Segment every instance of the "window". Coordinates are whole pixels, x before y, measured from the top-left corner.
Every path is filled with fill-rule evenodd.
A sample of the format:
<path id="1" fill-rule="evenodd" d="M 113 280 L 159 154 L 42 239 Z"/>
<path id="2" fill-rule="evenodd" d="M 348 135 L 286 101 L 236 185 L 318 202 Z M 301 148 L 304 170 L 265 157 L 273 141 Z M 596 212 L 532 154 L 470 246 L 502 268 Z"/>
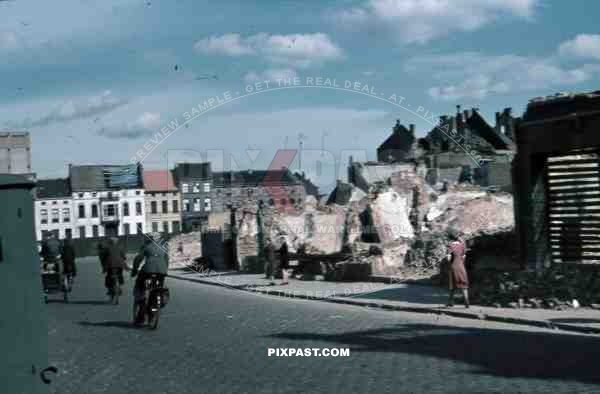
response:
<path id="1" fill-rule="evenodd" d="M 130 224 L 128 223 L 126 223 L 122 226 L 124 226 L 124 235 L 129 235 L 130 233 Z"/>
<path id="2" fill-rule="evenodd" d="M 184 199 L 183 201 L 184 209 L 185 212 L 190 212 L 190 201 L 188 199 Z"/>
<path id="3" fill-rule="evenodd" d="M 293 198 L 291 198 L 290 201 L 291 204 L 295 204 L 295 199 Z"/>
<path id="4" fill-rule="evenodd" d="M 40 213 L 41 221 L 40 219 L 41 224 L 47 224 L 48 222 L 48 213 L 47 209 L 42 209 L 41 211 L 40 209 Z"/>
<path id="5" fill-rule="evenodd" d="M 178 200 L 173 200 L 172 203 L 172 209 L 173 213 L 178 213 L 179 211 Z"/>
<path id="6" fill-rule="evenodd" d="M 183 193 L 188 193 L 189 191 L 189 184 L 185 183 L 182 184 L 182 189 Z"/>
<path id="7" fill-rule="evenodd" d="M 63 222 L 66 223 L 70 222 L 70 208 L 63 208 L 62 213 L 63 218 Z"/>
<path id="8" fill-rule="evenodd" d="M 280 199 L 280 204 L 282 205 L 286 205 L 287 201 L 285 198 L 281 198 L 283 199 Z"/>
<path id="9" fill-rule="evenodd" d="M 168 213 L 168 201 L 164 200 L 166 201 L 162 201 L 162 213 L 164 214 Z"/>
<path id="10" fill-rule="evenodd" d="M 195 183 L 193 186 L 193 191 L 194 193 L 198 193 L 200 192 L 200 188 L 198 183 Z"/>
<path id="11" fill-rule="evenodd" d="M 177 192 L 173 192 L 172 194 L 173 196 L 177 196 Z"/>
<path id="12" fill-rule="evenodd" d="M 153 214 L 157 214 L 157 203 L 156 201 L 152 201 L 151 204 L 151 213 Z"/>
<path id="13" fill-rule="evenodd" d="M 93 192 L 92 195 L 92 197 L 97 197 L 97 192 Z"/>
<path id="14" fill-rule="evenodd" d="M 136 191 L 136 195 L 139 195 L 137 196 L 141 195 L 141 191 L 137 190 Z"/>
<path id="15" fill-rule="evenodd" d="M 137 223 L 136 227 L 137 229 L 137 233 L 142 234 L 144 229 L 143 228 L 143 224 L 141 223 Z"/>
<path id="16" fill-rule="evenodd" d="M 66 229 L 65 230 L 65 238 L 70 239 L 72 239 L 72 229 L 68 228 Z"/>
<path id="17" fill-rule="evenodd" d="M 163 197 L 167 196 L 167 193 L 163 192 L 162 195 Z"/>
<path id="18" fill-rule="evenodd" d="M 204 191 L 205 193 L 209 193 L 210 191 L 210 183 L 204 183 Z"/>
<path id="19" fill-rule="evenodd" d="M 92 216 L 93 218 L 97 218 L 99 214 L 98 211 L 98 206 L 97 204 L 93 204 L 91 208 L 92 208 Z"/>
<path id="20" fill-rule="evenodd" d="M 63 200 L 63 205 L 67 205 L 69 202 L 65 200 L 64 202 Z"/>
<path id="21" fill-rule="evenodd" d="M 78 196 L 79 198 L 83 198 L 84 197 L 84 193 L 79 193 Z"/>
<path id="22" fill-rule="evenodd" d="M 180 231 L 180 222 L 178 221 L 173 221 L 172 224 L 172 229 L 174 233 L 179 233 Z"/>
<path id="23" fill-rule="evenodd" d="M 137 203 L 136 201 L 136 214 L 137 216 L 141 216 L 142 214 L 142 204 L 139 200 Z"/>
<path id="24" fill-rule="evenodd" d="M 86 230 L 85 226 L 80 226 L 79 229 L 79 238 L 85 238 L 86 236 L 86 231 L 84 230 Z"/>
<path id="25" fill-rule="evenodd" d="M 79 204 L 78 209 L 78 217 L 81 218 L 85 218 L 85 207 L 83 204 Z M 94 206 L 92 206 L 92 215 L 93 217 L 94 207 Z"/>
<path id="26" fill-rule="evenodd" d="M 163 224 L 163 231 L 164 233 L 168 233 L 169 231 L 169 223 L 166 221 L 164 221 Z"/>
<path id="27" fill-rule="evenodd" d="M 129 203 L 127 202 L 126 201 L 123 205 L 123 216 L 129 216 L 130 212 L 129 214 Z"/>
<path id="28" fill-rule="evenodd" d="M 109 217 L 114 217 L 117 215 L 116 212 L 116 206 L 113 204 L 108 204 L 110 205 L 105 205 L 103 211 L 104 216 Z"/>
<path id="29" fill-rule="evenodd" d="M 52 205 L 57 205 L 57 201 L 52 201 Z"/>
<path id="30" fill-rule="evenodd" d="M 98 237 L 99 235 L 99 229 L 98 225 L 93 225 L 92 227 L 93 237 Z"/>
<path id="31" fill-rule="evenodd" d="M 202 210 L 200 208 L 200 199 L 196 199 L 198 198 L 194 199 L 194 211 L 198 212 L 198 211 Z"/>
<path id="32" fill-rule="evenodd" d="M 158 232 L 158 224 L 157 222 L 153 222 L 152 225 L 152 231 L 154 232 Z"/>
<path id="33" fill-rule="evenodd" d="M 211 209 L 211 200 L 209 199 L 205 199 L 204 202 L 204 207 L 205 211 L 210 211 Z"/>
<path id="34" fill-rule="evenodd" d="M 41 205 L 45 206 L 46 204 L 46 202 L 44 201 L 40 203 L 42 204 Z"/>

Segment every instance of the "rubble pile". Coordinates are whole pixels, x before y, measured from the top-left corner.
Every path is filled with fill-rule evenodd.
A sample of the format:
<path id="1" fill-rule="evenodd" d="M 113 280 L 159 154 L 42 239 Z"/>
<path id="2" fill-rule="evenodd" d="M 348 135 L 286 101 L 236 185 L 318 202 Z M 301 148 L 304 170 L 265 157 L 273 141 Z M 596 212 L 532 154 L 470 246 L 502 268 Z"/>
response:
<path id="1" fill-rule="evenodd" d="M 542 272 L 526 271 L 501 272 L 489 273 L 473 283 L 471 293 L 474 302 L 481 305 L 488 306 L 518 308 L 528 308 L 563 309 L 571 307 L 577 307 L 577 305 L 600 308 L 600 271 L 595 267 L 591 266 L 588 268 L 557 264 Z"/>
<path id="2" fill-rule="evenodd" d="M 479 241 L 486 237 L 502 237 L 513 232 L 514 225 L 512 195 L 504 193 L 490 194 L 476 186 L 466 185 L 449 186 L 439 193 L 426 183 L 423 177 L 412 170 L 403 169 L 384 181 L 379 180 L 371 184 L 368 194 L 352 185 L 338 184 L 337 196 L 327 205 L 321 205 L 312 197 L 307 198 L 304 209 L 296 214 L 281 213 L 269 207 L 263 210 L 263 228 L 276 240 L 283 236 L 292 254 L 301 248 L 307 256 L 311 256 L 310 267 L 311 275 L 321 275 L 338 280 L 359 277 L 364 281 L 368 275 L 387 275 L 432 276 L 440 271 L 440 265 L 449 244 L 448 229 L 452 228 L 472 239 L 470 252 L 484 259 L 499 251 L 490 249 L 489 243 Z M 238 253 L 241 261 L 248 254 L 257 255 L 257 231 L 249 231 L 248 227 L 240 226 L 238 234 Z M 256 226 L 255 215 L 246 220 Z M 240 245 L 253 245 L 245 251 Z M 347 256 L 342 250 L 349 250 Z"/>

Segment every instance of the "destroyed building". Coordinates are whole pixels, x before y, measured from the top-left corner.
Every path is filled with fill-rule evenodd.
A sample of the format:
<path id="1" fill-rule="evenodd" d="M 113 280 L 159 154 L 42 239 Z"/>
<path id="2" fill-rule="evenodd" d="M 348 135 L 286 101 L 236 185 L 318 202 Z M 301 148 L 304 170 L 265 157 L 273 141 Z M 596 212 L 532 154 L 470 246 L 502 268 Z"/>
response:
<path id="1" fill-rule="evenodd" d="M 408 129 L 397 120 L 392 133 L 377 149 L 377 161 L 389 163 L 406 161 L 412 158 L 413 145 L 416 141 L 414 124 L 410 124 Z"/>
<path id="2" fill-rule="evenodd" d="M 510 173 L 511 163 L 514 156 L 515 144 L 513 140 L 515 121 L 511 114 L 511 108 L 506 108 L 502 113 L 496 112 L 496 124 L 492 128 L 479 112 L 477 108 L 462 111 L 458 105 L 455 116 L 441 115 L 439 125 L 435 127 L 423 138 L 418 141 L 419 146 L 424 150 L 423 160 L 428 169 L 428 181 L 432 184 L 470 182 L 486 187 L 496 187 L 510 192 L 512 183 Z"/>
<path id="3" fill-rule="evenodd" d="M 517 123 L 516 132 L 518 151 L 514 164 L 515 190 L 515 213 L 521 262 L 523 267 L 540 269 L 558 263 L 600 263 L 600 242 L 598 238 L 600 231 L 600 212 L 598 200 L 600 196 L 600 135 L 597 130 L 600 125 L 600 90 L 592 93 L 574 94 L 560 94 L 530 101 L 522 120 Z"/>
<path id="4" fill-rule="evenodd" d="M 306 195 L 304 184 L 296 175 L 287 170 L 248 170 L 244 171 L 212 173 L 214 187 L 211 193 L 212 207 L 212 212 L 217 213 L 224 212 L 232 207 L 237 208 L 250 205 L 255 207 L 261 204 L 272 207 L 277 205 L 279 209 L 286 211 L 293 211 L 297 209 L 302 209 Z"/>

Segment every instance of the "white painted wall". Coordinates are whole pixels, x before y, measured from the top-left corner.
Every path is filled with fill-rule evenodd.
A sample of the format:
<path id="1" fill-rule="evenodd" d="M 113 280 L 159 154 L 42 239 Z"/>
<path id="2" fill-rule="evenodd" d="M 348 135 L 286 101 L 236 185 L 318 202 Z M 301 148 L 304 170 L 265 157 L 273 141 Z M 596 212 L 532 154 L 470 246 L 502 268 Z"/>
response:
<path id="1" fill-rule="evenodd" d="M 42 238 L 42 232 L 45 230 L 51 231 L 58 230 L 60 239 L 66 238 L 66 229 L 71 229 L 74 237 L 75 235 L 75 231 L 73 231 L 74 224 L 73 199 L 69 197 L 62 199 L 40 199 L 36 200 L 34 205 L 35 223 L 36 239 L 41 242 Z M 59 209 L 59 223 L 53 223 L 52 221 L 52 209 Z M 47 223 L 42 223 L 43 216 L 42 213 L 45 209 L 47 213 Z M 69 210 L 68 216 L 64 210 L 65 209 Z M 68 218 L 68 222 L 64 220 Z"/>

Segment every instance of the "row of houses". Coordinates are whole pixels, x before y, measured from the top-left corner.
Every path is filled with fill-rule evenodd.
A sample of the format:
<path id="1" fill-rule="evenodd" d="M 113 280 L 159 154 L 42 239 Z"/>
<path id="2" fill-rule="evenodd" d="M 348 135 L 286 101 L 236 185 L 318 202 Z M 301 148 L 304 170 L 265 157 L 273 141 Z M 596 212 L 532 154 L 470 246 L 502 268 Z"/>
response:
<path id="1" fill-rule="evenodd" d="M 285 170 L 277 171 L 260 171 L 212 172 L 210 162 L 200 163 L 181 163 L 171 170 L 144 170 L 142 166 L 130 165 L 70 165 L 68 178 L 40 179 L 34 191 L 35 197 L 36 237 L 40 240 L 50 233 L 54 233 L 60 238 L 88 238 L 135 235 L 151 232 L 175 233 L 199 230 L 210 222 L 210 215 L 221 215 L 228 211 L 250 205 L 274 205 L 277 201 L 281 206 L 298 209 L 302 207 L 306 196 L 304 178 Z M 268 186 L 276 183 L 284 186 L 274 190 Z"/>

